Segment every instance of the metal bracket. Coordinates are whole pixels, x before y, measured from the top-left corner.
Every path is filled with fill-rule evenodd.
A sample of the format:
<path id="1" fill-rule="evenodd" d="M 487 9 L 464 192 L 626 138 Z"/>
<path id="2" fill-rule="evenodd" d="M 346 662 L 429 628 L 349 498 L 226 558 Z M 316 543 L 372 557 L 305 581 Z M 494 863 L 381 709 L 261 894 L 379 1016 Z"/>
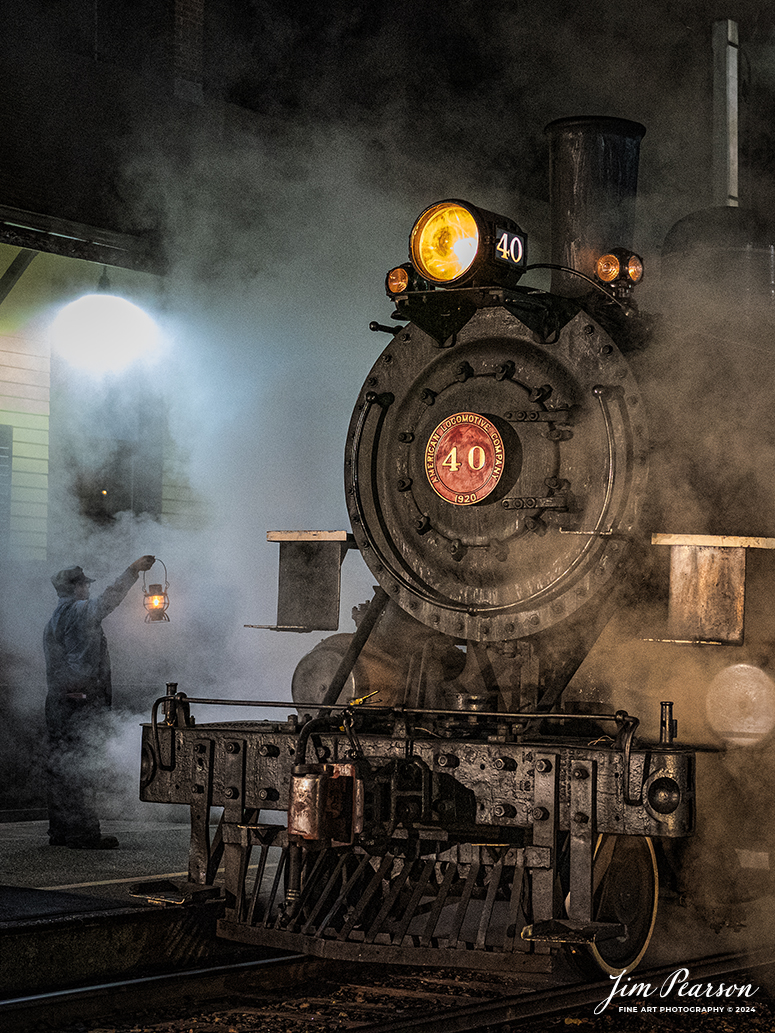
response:
<path id="1" fill-rule="evenodd" d="M 570 887 L 568 917 L 573 923 L 589 923 L 593 920 L 592 907 L 592 885 L 593 849 L 596 836 L 596 762 L 591 759 L 587 761 L 573 761 L 571 765 L 570 806 Z"/>
<path id="2" fill-rule="evenodd" d="M 280 542 L 278 589 L 277 622 L 273 625 L 244 625 L 248 627 L 279 631 L 309 632 L 315 630 L 337 630 L 339 625 L 340 569 L 346 552 L 355 545 L 354 536 L 347 531 L 269 531 L 266 540 Z"/>
<path id="3" fill-rule="evenodd" d="M 207 880 L 210 854 L 209 818 L 212 788 L 212 775 L 214 744 L 211 740 L 199 739 L 193 745 L 193 751 L 191 757 L 191 783 L 190 818 L 191 822 L 188 877 L 191 883 L 206 884 Z"/>
<path id="4" fill-rule="evenodd" d="M 555 914 L 554 899 L 555 895 L 556 853 L 558 818 L 558 782 L 557 775 L 558 755 L 547 753 L 536 753 L 534 766 L 533 847 L 547 847 L 550 855 L 550 865 L 536 869 L 531 869 L 532 879 L 532 907 L 534 919 L 539 921 L 553 918 Z"/>

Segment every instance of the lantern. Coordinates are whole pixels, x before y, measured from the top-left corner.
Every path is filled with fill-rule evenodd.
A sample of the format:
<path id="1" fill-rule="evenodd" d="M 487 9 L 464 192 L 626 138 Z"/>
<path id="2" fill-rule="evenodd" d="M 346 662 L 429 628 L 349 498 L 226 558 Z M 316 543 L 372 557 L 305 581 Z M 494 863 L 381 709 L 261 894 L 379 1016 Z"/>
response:
<path id="1" fill-rule="evenodd" d="M 146 610 L 145 622 L 170 622 L 166 612 L 169 605 L 167 573 L 166 567 L 162 561 L 157 559 L 164 569 L 164 587 L 160 584 L 151 584 L 146 587 L 145 578 L 145 572 L 143 572 L 143 603 Z"/>

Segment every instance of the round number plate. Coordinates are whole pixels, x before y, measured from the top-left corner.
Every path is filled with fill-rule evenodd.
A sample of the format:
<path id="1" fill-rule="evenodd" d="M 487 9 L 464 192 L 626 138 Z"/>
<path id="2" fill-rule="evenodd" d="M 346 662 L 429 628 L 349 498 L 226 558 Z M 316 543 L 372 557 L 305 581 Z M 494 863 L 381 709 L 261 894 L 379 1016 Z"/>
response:
<path id="1" fill-rule="evenodd" d="M 447 417 L 432 432 L 425 449 L 425 471 L 432 488 L 442 498 L 455 505 L 471 505 L 487 497 L 497 485 L 504 468 L 504 450 L 501 435 L 491 421 L 478 413 L 460 412 Z"/>

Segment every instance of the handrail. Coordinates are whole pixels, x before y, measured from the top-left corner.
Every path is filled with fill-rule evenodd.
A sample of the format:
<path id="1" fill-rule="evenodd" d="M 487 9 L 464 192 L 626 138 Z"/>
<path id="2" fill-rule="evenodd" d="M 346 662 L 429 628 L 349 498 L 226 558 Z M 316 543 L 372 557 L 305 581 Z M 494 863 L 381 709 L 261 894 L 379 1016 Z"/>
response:
<path id="1" fill-rule="evenodd" d="M 621 724 L 626 721 L 634 721 L 637 728 L 639 720 L 622 711 L 604 714 L 596 713 L 484 711 L 476 710 L 429 708 L 418 708 L 390 705 L 365 703 L 357 705 L 357 710 L 376 713 L 414 714 L 445 716 L 472 716 L 524 720 L 586 720 L 609 721 Z M 307 702 L 299 703 L 290 700 L 261 701 L 188 697 L 185 693 L 177 693 L 173 697 L 167 696 L 161 697 L 154 702 L 152 714 L 156 715 L 161 704 L 171 699 L 189 704 L 256 707 L 270 709 L 289 707 L 295 709 L 350 711 L 354 710 L 353 703 L 328 704 Z"/>

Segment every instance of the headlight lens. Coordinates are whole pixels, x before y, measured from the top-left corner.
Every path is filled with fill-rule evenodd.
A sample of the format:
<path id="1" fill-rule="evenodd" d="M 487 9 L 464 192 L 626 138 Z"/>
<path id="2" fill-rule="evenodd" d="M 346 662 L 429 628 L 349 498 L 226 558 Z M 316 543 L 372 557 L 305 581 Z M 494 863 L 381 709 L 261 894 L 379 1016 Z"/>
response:
<path id="1" fill-rule="evenodd" d="M 411 258 L 420 275 L 435 283 L 448 283 L 462 276 L 472 265 L 479 249 L 480 237 L 478 225 L 470 211 L 455 202 L 441 202 L 428 209 L 418 220 L 411 234 L 410 245 Z"/>
<path id="2" fill-rule="evenodd" d="M 410 279 L 409 272 L 405 267 L 401 266 L 390 270 L 386 279 L 386 289 L 389 294 L 399 294 L 403 293 L 408 289 Z"/>
<path id="3" fill-rule="evenodd" d="M 643 263 L 639 256 L 633 254 L 628 261 L 627 274 L 630 280 L 634 283 L 638 283 L 641 279 L 643 275 Z"/>
<path id="4" fill-rule="evenodd" d="M 601 281 L 609 283 L 618 278 L 620 271 L 620 262 L 616 255 L 609 253 L 598 258 L 596 265 L 596 274 Z"/>

